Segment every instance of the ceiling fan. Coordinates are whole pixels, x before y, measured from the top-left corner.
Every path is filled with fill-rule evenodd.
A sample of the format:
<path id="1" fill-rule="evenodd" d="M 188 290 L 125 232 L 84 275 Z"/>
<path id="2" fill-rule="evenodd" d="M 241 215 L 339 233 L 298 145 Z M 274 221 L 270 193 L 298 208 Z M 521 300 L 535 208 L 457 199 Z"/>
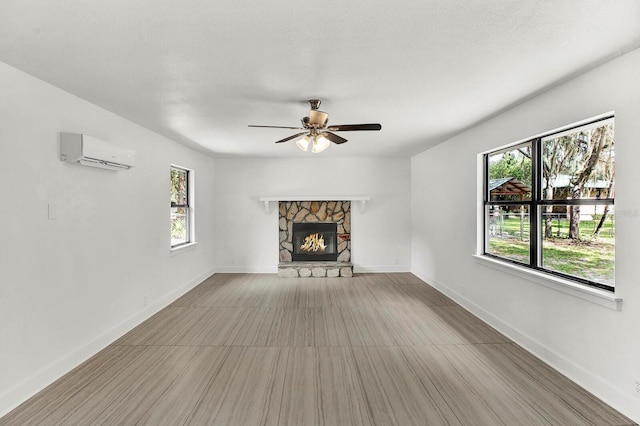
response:
<path id="1" fill-rule="evenodd" d="M 308 116 L 301 119 L 302 127 L 275 126 L 257 125 L 249 125 L 249 127 L 292 129 L 304 130 L 304 131 L 274 142 L 281 143 L 297 138 L 296 145 L 303 151 L 307 151 L 311 145 L 311 152 L 318 153 L 323 151 L 328 148 L 331 142 L 338 144 L 346 143 L 348 140 L 332 132 L 349 131 L 377 131 L 381 130 L 381 124 L 351 124 L 327 126 L 328 122 L 328 113 L 318 110 L 321 103 L 319 99 L 312 99 L 308 101 L 311 109 Z"/>

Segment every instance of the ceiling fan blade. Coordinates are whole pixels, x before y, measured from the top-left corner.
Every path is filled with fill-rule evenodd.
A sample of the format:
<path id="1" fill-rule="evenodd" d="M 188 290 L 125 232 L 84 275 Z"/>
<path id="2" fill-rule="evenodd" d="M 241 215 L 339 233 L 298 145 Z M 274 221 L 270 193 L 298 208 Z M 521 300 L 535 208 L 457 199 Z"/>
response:
<path id="1" fill-rule="evenodd" d="M 290 140 L 294 139 L 298 137 L 306 134 L 308 132 L 303 132 L 296 134 L 286 138 L 277 141 L 274 143 L 281 143 L 286 142 Z"/>
<path id="2" fill-rule="evenodd" d="M 354 124 L 336 125 L 328 126 L 326 130 L 335 131 L 358 131 L 369 130 L 376 131 L 381 130 L 381 124 L 375 123 L 370 124 Z"/>
<path id="3" fill-rule="evenodd" d="M 342 138 L 342 137 L 330 132 L 322 132 L 321 134 L 326 138 L 331 141 L 337 144 L 341 144 L 347 142 L 347 139 Z"/>
<path id="4" fill-rule="evenodd" d="M 290 129 L 305 129 L 302 127 L 297 127 L 279 126 L 260 125 L 248 125 L 248 127 L 267 128 L 271 128 Z"/>

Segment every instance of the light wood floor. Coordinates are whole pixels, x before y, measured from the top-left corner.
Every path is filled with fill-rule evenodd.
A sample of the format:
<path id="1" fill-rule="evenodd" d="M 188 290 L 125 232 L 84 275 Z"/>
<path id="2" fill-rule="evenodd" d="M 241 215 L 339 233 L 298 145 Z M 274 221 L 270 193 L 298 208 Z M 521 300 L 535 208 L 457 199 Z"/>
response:
<path id="1" fill-rule="evenodd" d="M 217 274 L 1 419 L 0 425 L 91 425 L 98 424 L 205 425 L 258 425 L 267 424 L 296 425 L 629 425 L 629 420 L 541 362 L 410 273 L 393 274 L 364 274 L 351 278 L 321 279 L 286 279 L 264 274 Z"/>

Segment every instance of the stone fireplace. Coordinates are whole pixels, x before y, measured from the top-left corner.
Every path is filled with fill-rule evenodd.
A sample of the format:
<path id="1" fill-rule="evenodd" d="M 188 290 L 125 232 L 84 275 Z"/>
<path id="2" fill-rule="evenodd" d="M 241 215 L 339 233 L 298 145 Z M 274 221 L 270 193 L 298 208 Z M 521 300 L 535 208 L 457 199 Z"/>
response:
<path id="1" fill-rule="evenodd" d="M 282 277 L 336 277 L 353 275 L 353 267 L 351 263 L 351 201 L 322 201 L 279 201 L 279 252 L 280 262 L 278 266 L 278 275 Z"/>

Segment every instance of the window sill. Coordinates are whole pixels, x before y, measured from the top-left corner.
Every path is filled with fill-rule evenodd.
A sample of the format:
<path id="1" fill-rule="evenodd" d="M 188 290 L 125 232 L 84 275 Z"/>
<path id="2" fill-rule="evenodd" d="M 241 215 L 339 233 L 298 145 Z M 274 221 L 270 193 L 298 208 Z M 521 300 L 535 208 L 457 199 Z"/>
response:
<path id="1" fill-rule="evenodd" d="M 552 289 L 620 312 L 622 308 L 622 298 L 616 297 L 614 293 L 590 287 L 534 270 L 505 262 L 482 255 L 473 255 L 477 263 L 528 280 L 532 282 Z"/>
<path id="2" fill-rule="evenodd" d="M 192 242 L 190 243 L 170 248 L 170 256 L 174 256 L 183 253 L 192 249 L 199 243 L 196 242 Z"/>

